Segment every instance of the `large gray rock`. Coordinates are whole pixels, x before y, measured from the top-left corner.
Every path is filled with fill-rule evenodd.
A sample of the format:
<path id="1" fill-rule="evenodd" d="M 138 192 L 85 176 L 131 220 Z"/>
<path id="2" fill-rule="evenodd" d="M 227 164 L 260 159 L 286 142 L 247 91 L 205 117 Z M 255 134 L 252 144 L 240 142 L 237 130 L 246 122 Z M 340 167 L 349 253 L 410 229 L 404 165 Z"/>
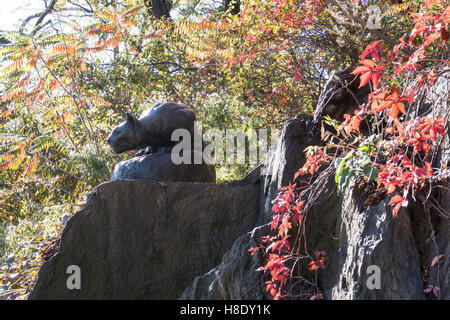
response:
<path id="1" fill-rule="evenodd" d="M 449 243 L 450 235 L 450 218 L 439 217 L 434 229 L 436 236 L 436 242 L 432 241 L 429 242 L 428 266 L 430 266 L 430 277 L 428 278 L 427 285 L 439 286 L 440 290 L 440 299 L 450 300 L 450 241 Z M 450 184 L 446 185 L 447 190 L 443 195 L 442 207 L 447 209 L 447 213 L 450 206 L 450 192 L 448 191 L 450 188 Z M 433 260 L 439 255 L 444 255 L 441 259 L 441 263 L 436 263 L 432 267 Z"/>
<path id="2" fill-rule="evenodd" d="M 262 236 L 267 234 L 271 228 L 267 224 L 256 228 L 250 232 L 243 235 L 237 239 L 230 250 L 226 252 L 220 265 L 212 269 L 206 274 L 196 277 L 192 284 L 184 291 L 180 298 L 184 300 L 245 300 L 259 300 L 265 298 L 265 287 L 261 272 L 254 271 L 262 265 L 262 257 L 259 251 L 253 256 L 247 251 L 252 247 L 256 247 Z"/>
<path id="3" fill-rule="evenodd" d="M 328 258 L 326 269 L 318 272 L 318 284 L 326 299 L 425 299 L 422 271 L 424 264 L 424 253 L 418 246 L 419 241 L 426 243 L 423 250 L 428 251 L 430 233 L 426 228 L 420 233 L 416 225 L 426 226 L 426 222 L 416 220 L 427 216 L 421 206 L 411 207 L 406 210 L 402 209 L 396 217 L 392 218 L 392 209 L 387 198 L 371 206 L 365 205 L 368 195 L 364 190 L 359 190 L 353 181 L 344 195 L 338 195 L 333 174 L 323 182 L 320 194 L 316 195 L 315 203 L 308 215 L 306 226 L 306 238 L 308 250 L 326 250 Z M 267 229 L 254 229 L 258 231 L 246 234 L 237 240 L 224 257 L 221 264 L 195 279 L 180 298 L 187 299 L 262 299 L 266 297 L 263 291 L 261 273 L 253 271 L 258 267 L 259 256 L 251 257 L 248 253 L 248 248 L 254 246 L 260 234 L 269 234 Z M 264 168 L 267 175 L 263 195 L 265 222 L 269 219 L 271 212 L 271 202 L 281 187 L 288 184 L 298 168 L 306 161 L 302 152 L 306 146 L 320 144 L 317 129 L 308 116 L 286 122 L 275 152 L 269 158 Z M 436 229 L 439 252 L 449 254 L 449 219 L 440 221 Z M 447 258 L 439 265 L 440 271 L 441 297 L 448 297 L 449 263 Z M 366 285 L 370 275 L 368 267 L 374 265 L 380 268 L 381 289 L 371 289 Z M 315 273 L 307 270 L 307 261 L 300 264 L 295 275 L 314 282 Z M 449 208 L 448 200 L 443 199 L 442 206 Z M 427 257 L 433 258 L 435 254 L 428 252 Z M 430 273 L 436 273 L 435 266 Z M 428 267 L 432 261 L 426 261 Z M 305 292 L 296 292 L 300 296 Z"/>
<path id="4" fill-rule="evenodd" d="M 353 183 L 344 195 L 337 195 L 334 176 L 330 176 L 326 181 L 311 210 L 308 214 L 306 229 L 307 247 L 311 250 L 326 250 L 328 258 L 327 269 L 318 272 L 319 284 L 327 299 L 413 299 L 423 298 L 419 256 L 415 247 L 410 218 L 406 212 L 401 212 L 396 219 L 392 219 L 391 206 L 387 205 L 388 200 L 381 202 L 374 206 L 363 206 L 368 195 L 356 189 Z M 270 213 L 272 201 L 281 187 L 287 185 L 292 179 L 294 174 L 305 162 L 303 151 L 308 145 L 320 145 L 319 132 L 309 117 L 301 117 L 286 123 L 277 148 L 268 165 L 270 175 L 266 184 L 265 212 L 267 218 Z M 367 270 L 368 265 L 378 265 L 381 271 L 382 290 L 368 290 L 366 283 L 368 275 Z M 315 274 L 308 270 L 305 262 L 297 275 L 312 281 Z"/>
<path id="5" fill-rule="evenodd" d="M 433 229 L 424 234 L 424 243 L 428 252 L 425 258 L 427 259 L 426 264 L 429 268 L 429 276 L 426 284 L 440 287 L 440 298 L 450 300 L 450 202 L 450 182 L 447 182 L 435 197 L 440 200 L 439 206 L 440 212 L 431 206 L 430 212 L 433 223 Z M 424 105 L 434 106 L 436 112 L 436 116 L 441 116 L 449 119 L 450 115 L 450 74 L 443 74 L 437 81 L 425 94 L 425 98 Z M 450 133 L 449 126 L 447 123 L 447 133 L 439 140 L 440 147 L 436 163 L 436 168 L 450 168 Z M 433 261 L 437 255 L 444 255 L 441 260 L 443 262 L 433 264 Z M 435 241 L 428 241 L 432 233 L 436 234 Z M 429 221 L 422 221 L 423 225 Z M 448 171 L 446 175 L 450 175 Z"/>
<path id="6" fill-rule="evenodd" d="M 387 205 L 388 199 L 368 208 L 364 204 L 368 194 L 355 188 L 353 183 L 344 195 L 338 195 L 333 175 L 324 182 L 321 193 L 317 195 L 314 205 L 308 215 L 306 226 L 306 239 L 309 250 L 326 250 L 328 258 L 327 269 L 318 271 L 318 282 L 326 299 L 416 299 L 423 298 L 419 255 L 415 246 L 415 241 L 408 213 L 404 212 L 392 219 L 391 206 Z M 295 172 L 303 165 L 305 158 L 300 151 L 309 145 L 320 145 L 317 130 L 310 122 L 310 118 L 304 117 L 287 122 L 274 155 L 269 165 L 271 176 L 265 203 L 266 214 L 270 212 L 272 200 L 280 188 L 291 181 Z M 380 266 L 382 285 L 381 290 L 369 290 L 366 285 L 368 275 L 367 268 L 370 264 Z M 297 275 L 309 280 L 314 281 L 314 273 L 308 270 L 306 262 L 297 270 Z"/>
<path id="7" fill-rule="evenodd" d="M 325 85 L 318 99 L 314 114 L 314 121 L 319 122 L 324 116 L 328 116 L 339 121 L 344 121 L 344 113 L 351 114 L 361 105 L 367 101 L 367 97 L 370 92 L 370 88 L 368 84 L 359 89 L 360 77 L 350 73 L 355 69 L 355 66 L 350 66 L 342 70 L 334 73 L 333 73 Z"/>
<path id="8" fill-rule="evenodd" d="M 373 206 L 364 206 L 365 194 L 356 189 L 353 184 L 348 193 L 344 195 L 341 205 L 340 218 L 342 225 L 342 231 L 337 238 L 339 248 L 337 252 L 325 247 L 330 256 L 328 263 L 331 267 L 329 271 L 333 270 L 333 274 L 329 275 L 325 274 L 321 276 L 323 289 L 327 297 L 333 299 L 362 299 L 366 300 L 381 299 L 395 300 L 400 299 L 423 299 L 421 272 L 419 254 L 415 246 L 415 240 L 411 224 L 411 218 L 406 210 L 402 210 L 394 219 L 392 215 L 392 206 L 388 205 L 389 199 L 384 200 Z M 380 272 L 380 289 L 374 289 L 366 284 L 373 272 L 369 270 L 370 265 L 378 267 Z M 336 225 L 333 229 L 337 231 Z"/>
<path id="9" fill-rule="evenodd" d="M 203 182 L 215 182 L 216 178 L 215 167 L 204 163 L 200 164 L 174 164 L 171 158 L 170 152 L 168 153 L 161 153 L 138 156 L 128 160 L 119 162 L 115 168 L 111 180 L 125 180 L 148 179 L 163 181 Z"/>
<path id="10" fill-rule="evenodd" d="M 313 121 L 313 117 L 304 115 L 295 119 L 289 120 L 285 123 L 276 148 L 271 150 L 267 157 L 264 167 L 265 174 L 264 191 L 264 209 L 267 221 L 269 221 L 272 214 L 271 212 L 272 202 L 275 198 L 282 187 L 288 185 L 299 168 L 302 167 L 306 160 L 304 149 L 309 146 L 320 145 L 321 143 L 319 126 Z"/>
<path id="11" fill-rule="evenodd" d="M 188 183 L 182 182 L 157 182 L 149 180 L 122 180 L 102 184 L 97 187 L 85 208 L 75 214 L 68 222 L 63 232 L 58 252 L 41 266 L 36 284 L 28 298 L 33 299 L 174 299 L 180 296 L 184 289 L 199 275 L 207 272 L 219 264 L 223 255 L 232 245 L 236 238 L 252 229 L 261 222 L 258 217 L 258 202 L 259 184 L 242 181 L 225 184 Z M 69 290 L 66 286 L 68 275 L 65 270 L 71 265 L 78 265 L 81 270 L 81 290 Z"/>

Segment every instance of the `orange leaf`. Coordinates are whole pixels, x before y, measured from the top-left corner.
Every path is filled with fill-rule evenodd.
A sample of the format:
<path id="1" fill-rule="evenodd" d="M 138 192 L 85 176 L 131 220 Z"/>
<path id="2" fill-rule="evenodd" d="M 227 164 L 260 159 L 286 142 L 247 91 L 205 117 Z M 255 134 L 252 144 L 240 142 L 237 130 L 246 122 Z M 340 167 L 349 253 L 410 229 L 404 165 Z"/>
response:
<path id="1" fill-rule="evenodd" d="M 359 88 L 360 88 L 366 85 L 370 81 L 372 77 L 372 73 L 370 71 L 368 72 L 367 72 L 361 75 L 360 79 L 360 83 Z"/>
<path id="2" fill-rule="evenodd" d="M 393 184 L 389 184 L 388 188 L 387 189 L 387 194 L 389 194 L 393 193 L 396 189 L 395 185 Z"/>
<path id="3" fill-rule="evenodd" d="M 390 205 L 395 204 L 396 204 L 403 201 L 403 198 L 399 195 L 394 195 L 396 196 L 392 197 L 391 201 L 389 203 Z"/>
<path id="4" fill-rule="evenodd" d="M 1 118 L 5 118 L 9 116 L 12 112 L 11 110 L 7 110 L 0 115 Z"/>
<path id="5" fill-rule="evenodd" d="M 441 260 L 445 255 L 446 254 L 441 254 L 436 256 L 435 256 L 432 261 L 431 266 L 432 267 L 436 266 L 437 264 L 442 262 Z"/>
<path id="6" fill-rule="evenodd" d="M 365 73 L 371 70 L 368 67 L 364 66 L 359 66 L 355 68 L 356 69 L 352 71 L 351 74 L 356 74 L 354 75 L 358 74 Z"/>

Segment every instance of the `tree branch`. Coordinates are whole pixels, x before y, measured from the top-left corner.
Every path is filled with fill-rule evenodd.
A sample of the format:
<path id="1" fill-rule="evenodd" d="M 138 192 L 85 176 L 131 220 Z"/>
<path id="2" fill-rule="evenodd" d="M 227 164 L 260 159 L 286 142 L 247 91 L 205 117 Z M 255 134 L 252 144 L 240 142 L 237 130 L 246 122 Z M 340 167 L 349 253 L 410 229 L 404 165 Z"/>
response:
<path id="1" fill-rule="evenodd" d="M 35 25 L 36 28 L 39 24 L 41 24 L 45 17 L 52 12 L 58 0 L 51 0 L 50 4 L 48 6 L 44 12 L 42 12 L 40 16 Z"/>
<path id="2" fill-rule="evenodd" d="M 66 2 L 68 2 L 73 5 L 80 8 L 81 9 L 85 12 L 89 13 L 93 13 L 94 12 L 92 7 L 89 2 L 86 1 L 87 4 L 89 5 L 90 9 L 88 8 L 86 8 L 80 5 L 69 0 Z"/>
<path id="3" fill-rule="evenodd" d="M 20 30 L 18 31 L 23 33 L 23 30 L 28 23 L 33 19 L 38 18 L 38 19 L 34 26 L 34 30 L 30 34 L 33 35 L 41 28 L 39 26 L 43 21 L 48 14 L 52 13 L 56 4 L 58 0 L 51 0 L 50 4 L 48 5 L 47 6 L 47 1 L 44 1 L 46 5 L 46 9 L 42 12 L 32 15 L 26 18 L 19 29 Z"/>
<path id="4" fill-rule="evenodd" d="M 329 0 L 329 4 L 330 3 L 338 7 L 348 18 L 357 23 L 364 28 L 366 28 L 365 27 L 367 23 L 361 18 L 352 14 L 345 5 L 335 0 Z M 380 30 L 376 29 L 369 29 L 369 32 L 376 36 L 377 37 L 388 42 L 392 45 L 396 45 L 396 43 L 393 39 L 389 37 Z"/>

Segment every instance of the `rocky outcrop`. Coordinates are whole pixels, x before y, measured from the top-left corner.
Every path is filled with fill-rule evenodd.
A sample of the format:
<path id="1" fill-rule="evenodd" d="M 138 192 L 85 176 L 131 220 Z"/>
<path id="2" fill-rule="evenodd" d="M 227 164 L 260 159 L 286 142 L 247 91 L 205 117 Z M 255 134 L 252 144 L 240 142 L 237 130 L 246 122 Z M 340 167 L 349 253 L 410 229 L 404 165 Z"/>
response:
<path id="1" fill-rule="evenodd" d="M 320 129 L 311 116 L 299 116 L 298 118 L 287 121 L 283 129 L 277 144 L 276 148 L 271 149 L 267 157 L 264 166 L 265 177 L 264 184 L 264 207 L 266 219 L 269 222 L 271 215 L 271 203 L 278 193 L 281 187 L 288 185 L 296 172 L 306 161 L 304 149 L 309 146 L 321 145 L 320 133 Z"/>
<path id="2" fill-rule="evenodd" d="M 342 70 L 333 74 L 332 75 L 325 85 L 318 99 L 318 101 L 314 115 L 314 121 L 317 122 L 321 120 L 325 115 L 343 122 L 344 118 L 344 113 L 351 114 L 361 105 L 367 101 L 367 97 L 370 92 L 369 85 L 366 85 L 359 89 L 360 79 L 359 77 L 351 74 L 355 67 L 350 66 Z"/>
<path id="3" fill-rule="evenodd" d="M 337 196 L 333 175 L 327 182 L 308 216 L 308 222 L 306 228 L 308 249 L 326 250 L 328 258 L 326 270 L 321 270 L 318 274 L 318 282 L 326 299 L 417 299 L 424 298 L 419 255 L 417 251 L 409 214 L 404 210 L 393 220 L 388 198 L 373 206 L 363 206 L 368 195 L 351 185 L 344 196 Z M 225 255 L 221 264 L 204 275 L 197 277 L 180 298 L 185 299 L 257 299 L 266 297 L 264 292 L 246 291 L 248 287 L 260 290 L 262 281 L 260 272 L 255 272 L 262 262 L 259 256 L 250 256 L 247 251 L 250 247 L 254 247 L 258 239 L 254 234 L 265 234 L 256 228 L 252 233 L 242 236 Z M 305 160 L 302 151 L 308 142 L 318 142 L 317 131 L 311 122 L 311 118 L 305 117 L 286 122 L 276 150 L 270 159 L 268 165 L 264 209 L 266 222 L 270 214 L 271 202 L 281 186 L 288 184 L 296 170 L 303 165 Z M 371 265 L 377 265 L 381 272 L 381 290 L 370 290 L 366 285 L 369 274 L 367 268 Z M 297 275 L 309 280 L 313 280 L 314 274 L 303 266 Z"/>
<path id="4" fill-rule="evenodd" d="M 251 256 L 247 250 L 259 242 L 262 235 L 269 234 L 272 202 L 281 188 L 290 182 L 294 174 L 305 162 L 304 148 L 321 144 L 320 129 L 312 117 L 301 116 L 286 123 L 277 145 L 267 158 L 266 162 L 241 181 L 220 185 L 205 183 L 179 182 L 157 182 L 149 180 L 115 181 L 99 185 L 87 206 L 70 220 L 62 236 L 59 251 L 40 269 L 38 281 L 29 298 L 97 298 L 266 299 L 264 274 L 254 271 L 264 263 L 261 253 Z M 410 200 L 411 205 L 393 218 L 389 197 L 367 206 L 368 192 L 359 188 L 353 179 L 343 195 L 338 195 L 333 173 L 324 178 L 306 220 L 306 246 L 312 250 L 325 250 L 328 258 L 325 269 L 317 272 L 317 283 L 325 299 L 425 299 L 431 296 L 423 292 L 428 285 L 440 286 L 440 299 L 450 299 L 450 220 L 439 212 L 439 207 L 450 211 L 450 186 L 441 189 L 436 197 L 439 201 L 427 211 L 418 198 Z M 432 93 L 428 92 L 424 105 L 439 105 L 438 112 L 448 117 L 448 82 L 437 83 Z M 82 273 L 82 290 L 68 290 L 65 285 L 67 277 L 66 268 L 70 264 L 80 265 Z M 441 169 L 450 164 L 450 132 L 442 140 L 434 166 Z M 294 275 L 310 281 L 314 280 L 315 274 L 307 269 L 308 260 L 299 263 Z M 380 271 L 380 287 L 372 288 L 367 284 L 373 272 L 372 266 Z M 297 288 L 298 297 L 310 298 L 306 288 Z M 426 114 L 427 110 L 419 105 L 418 112 Z M 440 264 L 434 258 L 442 254 Z"/>
<path id="5" fill-rule="evenodd" d="M 450 300 L 450 216 L 450 182 L 447 182 L 438 192 L 436 198 L 440 200 L 440 203 L 436 203 L 434 208 L 430 208 L 430 215 L 433 219 L 433 230 L 427 230 L 428 234 L 425 233 L 423 243 L 426 245 L 427 257 L 426 265 L 430 266 L 429 270 L 429 275 L 426 285 L 440 286 L 440 298 Z M 450 119 L 450 74 L 445 74 L 439 78 L 435 84 L 424 92 L 424 105 L 434 106 L 437 112 L 436 116 L 441 116 Z M 450 168 L 450 130 L 448 130 L 449 125 L 447 122 L 447 131 L 445 136 L 441 138 L 438 156 L 436 160 L 435 167 L 440 168 Z M 439 255 L 443 255 L 440 263 L 433 264 L 433 260 Z M 433 232 L 436 236 L 435 241 L 427 241 Z"/>
<path id="6" fill-rule="evenodd" d="M 36 285 L 28 298 L 33 299 L 176 299 L 196 276 L 207 272 L 219 264 L 223 255 L 232 245 L 237 238 L 262 222 L 258 218 L 258 202 L 259 184 L 244 181 L 218 185 L 218 184 L 176 182 L 157 182 L 149 180 L 121 181 L 106 182 L 97 187 L 86 207 L 74 215 L 67 223 L 62 235 L 58 252 L 40 268 Z M 66 282 L 69 276 L 66 272 L 69 265 L 78 265 L 81 271 L 81 289 L 67 289 Z"/>
<path id="7" fill-rule="evenodd" d="M 335 206 L 339 204 L 338 209 L 324 211 L 323 205 L 319 203 L 309 217 L 311 221 L 307 228 L 309 242 L 308 246 L 322 250 L 326 250 L 328 255 L 327 269 L 319 273 L 320 285 L 324 292 L 325 297 L 329 299 L 371 299 L 422 299 L 422 284 L 419 254 L 415 246 L 415 241 L 411 225 L 411 219 L 406 211 L 400 212 L 394 220 L 392 216 L 391 207 L 386 199 L 373 206 L 364 206 L 367 195 L 356 188 L 353 184 L 340 201 L 336 199 Z M 371 288 L 368 284 L 369 277 L 374 273 L 369 266 L 378 267 L 380 278 L 380 288 Z M 315 231 L 317 227 L 322 227 L 321 231 Z"/>
<path id="8" fill-rule="evenodd" d="M 389 198 L 370 206 L 365 205 L 368 193 L 357 188 L 353 180 L 345 194 L 339 195 L 332 175 L 325 184 L 308 216 L 306 227 L 307 247 L 326 251 L 328 257 L 326 270 L 321 270 L 318 274 L 318 283 L 326 299 L 426 299 L 427 295 L 423 292 L 427 285 L 440 285 L 440 299 L 450 299 L 450 220 L 446 217 L 441 216 L 434 210 L 429 214 L 433 217 L 432 230 L 428 227 L 427 214 L 420 203 L 411 199 L 410 203 L 416 203 L 393 218 Z M 266 178 L 264 186 L 264 214 L 266 222 L 270 218 L 272 201 L 276 196 L 280 188 L 290 182 L 294 174 L 305 162 L 303 151 L 307 146 L 320 145 L 319 130 L 310 117 L 302 116 L 286 123 L 277 146 L 265 165 Z M 192 285 L 186 290 L 182 298 L 224 299 L 231 298 L 246 299 L 245 295 L 236 290 L 236 285 L 227 286 L 229 279 L 236 279 L 236 275 L 246 275 L 247 279 L 252 279 L 251 283 L 257 283 L 257 276 L 250 272 L 258 266 L 253 261 L 259 257 L 242 259 L 242 254 L 258 240 L 249 234 L 240 238 L 224 258 L 222 264 L 196 279 Z M 448 81 L 442 81 L 426 93 L 429 102 L 439 106 L 440 114 L 448 117 Z M 440 145 L 441 155 L 435 166 L 441 168 L 449 164 L 449 132 Z M 449 187 L 441 189 L 440 206 L 448 212 L 450 207 Z M 369 277 L 373 274 L 373 267 L 378 268 L 380 275 L 380 285 L 379 289 L 368 286 Z M 295 274 L 311 281 L 314 275 L 303 265 Z M 432 263 L 438 254 L 444 254 L 441 263 Z M 254 299 L 265 296 L 253 292 L 248 296 Z M 430 240 L 432 233 L 436 234 L 435 242 Z M 245 286 L 245 280 L 239 282 Z"/>
<path id="9" fill-rule="evenodd" d="M 261 266 L 262 259 L 260 254 L 250 255 L 248 251 L 251 247 L 255 247 L 262 237 L 270 231 L 269 225 L 263 225 L 243 235 L 236 240 L 232 247 L 224 256 L 220 265 L 212 269 L 206 274 L 196 277 L 192 284 L 184 291 L 180 298 L 183 300 L 196 300 L 200 299 L 205 300 L 242 300 L 246 299 L 253 300 L 260 300 L 265 298 L 263 275 L 255 270 Z"/>

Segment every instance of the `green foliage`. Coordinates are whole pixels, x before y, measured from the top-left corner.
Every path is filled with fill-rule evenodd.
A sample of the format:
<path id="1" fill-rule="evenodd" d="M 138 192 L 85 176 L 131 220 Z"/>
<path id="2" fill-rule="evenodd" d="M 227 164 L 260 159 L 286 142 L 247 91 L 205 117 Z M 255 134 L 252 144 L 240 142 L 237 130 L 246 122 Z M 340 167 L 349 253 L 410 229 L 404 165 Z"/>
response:
<path id="1" fill-rule="evenodd" d="M 3 243 L 0 242 L 2 253 L 0 257 L 0 299 L 20 299 L 25 297 L 23 295 L 32 283 L 42 262 L 42 258 L 40 252 L 48 247 L 50 243 L 56 239 L 61 231 L 71 212 L 75 212 L 76 208 L 70 205 L 54 206 L 42 209 L 42 211 L 33 218 L 22 219 L 18 223 L 5 226 L 0 225 L 0 237 L 3 236 Z"/>
<path id="2" fill-rule="evenodd" d="M 381 135 L 372 135 L 362 142 L 358 148 L 347 153 L 344 157 L 336 159 L 335 164 L 336 169 L 335 180 L 337 185 L 338 193 L 344 193 L 351 181 L 351 177 L 364 177 L 370 180 L 375 181 L 378 176 L 378 170 L 374 165 L 372 158 L 373 153 L 378 151 L 377 145 L 381 140 Z"/>
<path id="3" fill-rule="evenodd" d="M 229 182 L 229 181 L 242 179 L 245 175 L 245 174 L 249 172 L 249 166 L 247 165 L 235 165 L 231 166 L 221 166 L 216 169 L 216 182 L 218 183 L 222 183 Z"/>

